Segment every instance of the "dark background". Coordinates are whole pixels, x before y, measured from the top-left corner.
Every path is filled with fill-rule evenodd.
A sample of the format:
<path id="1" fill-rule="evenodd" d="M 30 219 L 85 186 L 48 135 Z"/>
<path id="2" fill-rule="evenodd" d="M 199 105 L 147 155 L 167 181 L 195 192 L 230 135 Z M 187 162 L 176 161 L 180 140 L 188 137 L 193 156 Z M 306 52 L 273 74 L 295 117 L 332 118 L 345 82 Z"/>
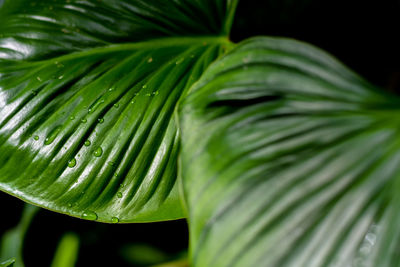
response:
<path id="1" fill-rule="evenodd" d="M 373 83 L 389 90 L 400 90 L 400 0 L 387 0 L 373 1 L 349 0 L 242 0 L 239 5 L 235 23 L 232 34 L 232 40 L 239 41 L 251 36 L 260 35 L 266 35 L 290 37 L 311 43 L 331 53 L 352 69 Z"/>
<path id="2" fill-rule="evenodd" d="M 400 92 L 400 40 L 399 36 L 400 16 L 400 0 L 377 1 L 373 2 L 353 0 L 324 0 L 241 0 L 232 32 L 232 41 L 237 42 L 252 36 L 266 35 L 291 37 L 314 44 L 334 55 L 351 68 L 373 83 L 391 91 Z M 81 240 L 81 247 L 77 266 L 137 266 L 120 253 L 132 244 L 147 244 L 164 252 L 172 258 L 186 249 L 188 240 L 187 227 L 185 220 L 169 222 L 145 224 L 111 225 L 89 222 L 50 212 L 42 209 L 35 218 L 26 237 L 25 250 L 25 261 L 27 266 L 49 266 L 57 244 L 64 231 L 72 231 L 78 233 Z M 21 201 L 0 192 L 1 213 L 0 228 L 0 236 L 18 223 L 23 205 Z"/>

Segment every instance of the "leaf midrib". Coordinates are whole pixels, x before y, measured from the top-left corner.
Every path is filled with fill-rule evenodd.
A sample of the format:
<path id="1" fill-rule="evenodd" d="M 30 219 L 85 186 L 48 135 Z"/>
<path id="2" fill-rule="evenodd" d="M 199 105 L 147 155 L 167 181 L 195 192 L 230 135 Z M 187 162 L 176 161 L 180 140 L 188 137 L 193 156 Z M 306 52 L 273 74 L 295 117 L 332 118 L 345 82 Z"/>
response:
<path id="1" fill-rule="evenodd" d="M 28 61 L 22 62 L 16 66 L 7 67 L 8 70 L 17 70 L 29 67 L 33 67 L 56 61 L 70 60 L 88 56 L 92 56 L 100 54 L 141 49 L 146 50 L 157 49 L 165 47 L 172 47 L 183 46 L 200 45 L 219 44 L 224 45 L 228 48 L 231 48 L 235 45 L 226 36 L 197 36 L 195 37 L 163 37 L 141 42 L 129 43 L 115 44 L 78 51 L 72 53 L 49 59 L 37 61 Z"/>

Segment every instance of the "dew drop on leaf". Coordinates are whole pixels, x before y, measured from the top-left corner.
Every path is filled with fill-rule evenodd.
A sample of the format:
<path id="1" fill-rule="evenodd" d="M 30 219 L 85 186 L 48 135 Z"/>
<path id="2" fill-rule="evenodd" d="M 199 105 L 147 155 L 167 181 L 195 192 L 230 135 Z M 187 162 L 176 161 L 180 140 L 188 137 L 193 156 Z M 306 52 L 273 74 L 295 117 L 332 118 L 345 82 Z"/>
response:
<path id="1" fill-rule="evenodd" d="M 61 68 L 65 66 L 63 64 L 58 62 L 59 61 L 55 61 L 54 64 L 58 67 L 56 68 Z"/>
<path id="2" fill-rule="evenodd" d="M 42 79 L 38 76 L 35 78 L 39 81 L 42 81 Z"/>
<path id="3" fill-rule="evenodd" d="M 146 83 L 145 85 L 142 86 L 143 89 L 146 89 L 147 87 Z"/>
<path id="4" fill-rule="evenodd" d="M 91 144 L 92 143 L 88 140 L 87 139 L 84 143 L 85 146 L 90 146 Z"/>
<path id="5" fill-rule="evenodd" d="M 116 108 L 120 107 L 119 106 L 118 102 L 117 104 L 116 102 L 113 106 Z"/>
<path id="6" fill-rule="evenodd" d="M 82 123 L 86 123 L 87 121 L 88 120 L 84 118 L 82 119 L 81 120 Z"/>
<path id="7" fill-rule="evenodd" d="M 76 117 L 72 115 L 68 118 L 71 120 L 74 120 L 75 118 Z"/>
<path id="8" fill-rule="evenodd" d="M 105 102 L 105 100 L 103 99 L 99 99 L 88 109 L 88 113 L 93 113 L 101 104 Z"/>
<path id="9" fill-rule="evenodd" d="M 117 195 L 118 198 L 122 198 L 122 196 L 123 196 L 121 192 L 118 192 Z"/>
<path id="10" fill-rule="evenodd" d="M 104 118 L 99 118 L 98 121 L 99 123 L 103 123 L 104 122 Z"/>
<path id="11" fill-rule="evenodd" d="M 92 211 L 85 211 L 84 213 L 83 211 L 82 217 L 83 219 L 90 220 L 97 220 L 98 217 L 96 213 Z"/>
<path id="12" fill-rule="evenodd" d="M 76 159 L 75 158 L 71 159 L 68 163 L 68 167 L 72 168 L 76 166 Z"/>
<path id="13" fill-rule="evenodd" d="M 57 127 L 51 131 L 49 135 L 46 138 L 44 143 L 45 145 L 49 145 L 54 141 L 57 136 L 61 131 L 62 126 L 59 126 Z"/>
<path id="14" fill-rule="evenodd" d="M 98 147 L 94 152 L 94 156 L 98 157 L 102 157 L 101 156 L 103 152 L 102 148 L 100 147 Z"/>
<path id="15" fill-rule="evenodd" d="M 111 221 L 112 219 L 112 223 L 118 223 L 119 221 L 120 220 L 116 217 L 112 217 Z"/>
<path id="16" fill-rule="evenodd" d="M 178 59 L 175 63 L 177 65 L 181 64 L 184 60 L 184 58 L 182 58 Z"/>
<path id="17" fill-rule="evenodd" d="M 62 79 L 63 79 L 64 76 L 62 75 L 57 78 L 61 80 Z"/>
<path id="18" fill-rule="evenodd" d="M 39 136 L 37 135 L 36 135 L 34 136 L 34 140 L 37 140 L 35 141 L 39 140 Z"/>

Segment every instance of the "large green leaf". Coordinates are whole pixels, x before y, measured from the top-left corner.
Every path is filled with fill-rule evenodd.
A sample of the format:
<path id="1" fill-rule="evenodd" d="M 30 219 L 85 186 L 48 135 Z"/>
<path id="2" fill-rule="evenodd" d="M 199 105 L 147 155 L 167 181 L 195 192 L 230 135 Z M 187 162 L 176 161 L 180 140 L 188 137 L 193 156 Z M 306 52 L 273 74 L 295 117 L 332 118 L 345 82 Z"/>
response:
<path id="1" fill-rule="evenodd" d="M 34 59 L 53 56 L 96 46 L 102 46 L 115 43 L 142 41 L 161 37 L 219 35 L 228 32 L 230 25 L 236 1 L 222 0 L 122 0 L 107 1 L 87 0 L 82 1 L 72 0 L 42 0 L 38 1 L 24 0 L 8 0 L 0 10 L 0 58 L 7 59 Z"/>
<path id="2" fill-rule="evenodd" d="M 183 214 L 178 190 L 176 164 L 179 138 L 174 118 L 175 106 L 184 93 L 199 77 L 208 65 L 230 46 L 226 37 L 207 37 L 199 34 L 216 35 L 225 32 L 231 21 L 235 1 L 155 1 L 43 1 L 37 2 L 9 0 L 5 2 L 0 12 L 2 23 L 0 27 L 0 115 L 0 189 L 31 203 L 56 211 L 85 219 L 112 222 L 154 221 L 181 218 Z M 172 35 L 200 35 L 196 37 L 164 37 Z"/>
<path id="3" fill-rule="evenodd" d="M 196 80 L 203 70 L 218 54 L 221 49 L 217 39 L 201 39 L 200 44 L 198 39 L 167 39 L 150 42 L 107 47 L 69 55 L 45 61 L 23 64 L 2 69 L 0 115 L 0 189 L 28 201 L 50 209 L 76 216 L 108 222 L 119 222 L 157 220 L 178 218 L 182 216 L 176 182 L 176 165 L 178 136 L 173 116 L 176 104 L 191 83 Z M 212 43 L 203 46 L 203 41 Z"/>
<path id="4" fill-rule="evenodd" d="M 400 99 L 372 86 L 320 50 L 297 41 L 271 38 L 257 38 L 244 42 L 219 61 L 210 66 L 184 102 L 181 112 L 182 140 L 181 169 L 189 215 L 193 267 L 270 266 L 323 267 L 332 266 L 369 266 L 390 267 L 399 266 L 400 224 L 400 160 L 399 115 Z"/>

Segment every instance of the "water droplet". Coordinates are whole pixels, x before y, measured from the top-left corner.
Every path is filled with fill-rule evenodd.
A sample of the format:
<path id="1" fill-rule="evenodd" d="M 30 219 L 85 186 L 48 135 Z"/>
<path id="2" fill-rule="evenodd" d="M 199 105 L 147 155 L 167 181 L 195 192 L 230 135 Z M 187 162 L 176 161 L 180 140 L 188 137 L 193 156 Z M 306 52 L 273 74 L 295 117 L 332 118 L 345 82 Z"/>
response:
<path id="1" fill-rule="evenodd" d="M 102 157 L 101 156 L 103 152 L 102 148 L 100 147 L 98 147 L 94 152 L 94 156 L 98 157 Z"/>
<path id="2" fill-rule="evenodd" d="M 129 103 L 134 104 L 135 102 L 135 100 L 131 100 L 131 102 Z"/>
<path id="3" fill-rule="evenodd" d="M 64 78 L 64 75 L 62 75 L 57 78 L 60 79 L 60 80 Z"/>
<path id="4" fill-rule="evenodd" d="M 88 120 L 84 118 L 82 119 L 81 120 L 82 123 L 86 123 L 87 121 Z"/>
<path id="5" fill-rule="evenodd" d="M 112 219 L 112 223 L 118 223 L 119 221 L 120 220 L 116 217 L 112 217 L 111 221 Z"/>
<path id="6" fill-rule="evenodd" d="M 43 80 L 38 76 L 37 75 L 36 79 L 41 82 Z"/>
<path id="7" fill-rule="evenodd" d="M 120 184 L 120 186 L 122 189 L 125 185 L 124 184 Z"/>
<path id="8" fill-rule="evenodd" d="M 115 177 L 119 177 L 117 176 L 120 174 L 116 173 L 114 175 Z"/>
<path id="9" fill-rule="evenodd" d="M 76 166 L 76 159 L 75 158 L 71 159 L 68 163 L 68 167 L 72 168 Z"/>
<path id="10" fill-rule="evenodd" d="M 108 91 L 110 91 L 110 92 L 115 90 L 115 88 L 113 87 L 109 88 Z"/>
<path id="11" fill-rule="evenodd" d="M 178 59 L 175 63 L 177 65 L 181 64 L 184 60 L 184 58 L 182 58 Z"/>
<path id="12" fill-rule="evenodd" d="M 146 93 L 146 97 L 147 95 L 149 97 L 153 95 L 150 93 Z"/>
<path id="13" fill-rule="evenodd" d="M 39 136 L 37 135 L 36 135 L 34 136 L 34 140 L 37 140 L 35 141 L 39 140 Z"/>
<path id="14" fill-rule="evenodd" d="M 150 57 L 147 62 L 150 63 L 154 60 L 152 59 L 154 58 Z"/>
<path id="15" fill-rule="evenodd" d="M 90 146 L 91 144 L 90 140 L 86 140 L 84 143 L 85 146 Z"/>
<path id="16" fill-rule="evenodd" d="M 113 106 L 116 108 L 120 107 L 119 106 L 118 102 L 117 104 L 116 102 Z"/>
<path id="17" fill-rule="evenodd" d="M 70 204 L 69 202 L 68 207 L 71 208 L 72 206 L 71 202 Z"/>
<path id="18" fill-rule="evenodd" d="M 152 94 L 155 96 L 159 94 L 159 93 L 158 89 L 156 92 L 155 90 Z"/>
<path id="19" fill-rule="evenodd" d="M 70 120 L 74 120 L 75 118 L 74 114 L 73 116 L 72 114 L 69 118 Z"/>
<path id="20" fill-rule="evenodd" d="M 55 61 L 54 64 L 58 67 L 56 68 L 61 68 L 65 66 L 63 64 L 58 62 L 59 61 Z"/>
<path id="21" fill-rule="evenodd" d="M 143 89 L 146 89 L 147 87 L 146 83 L 145 85 L 142 86 Z"/>
<path id="22" fill-rule="evenodd" d="M 83 211 L 82 217 L 83 219 L 90 220 L 97 220 L 98 217 L 96 213 L 92 211 L 85 211 L 84 213 Z"/>
<path id="23" fill-rule="evenodd" d="M 45 145 L 49 145 L 54 141 L 57 136 L 61 131 L 62 127 L 60 126 L 56 126 L 58 127 L 54 128 L 46 138 L 44 143 Z"/>
<path id="24" fill-rule="evenodd" d="M 122 198 L 122 196 L 123 196 L 121 192 L 118 192 L 117 195 L 118 198 Z"/>
<path id="25" fill-rule="evenodd" d="M 104 122 L 104 118 L 99 118 L 98 121 L 99 123 L 103 123 Z"/>
<path id="26" fill-rule="evenodd" d="M 105 100 L 103 99 L 97 99 L 99 100 L 95 101 L 88 110 L 88 113 L 93 113 L 101 104 L 105 102 Z"/>

